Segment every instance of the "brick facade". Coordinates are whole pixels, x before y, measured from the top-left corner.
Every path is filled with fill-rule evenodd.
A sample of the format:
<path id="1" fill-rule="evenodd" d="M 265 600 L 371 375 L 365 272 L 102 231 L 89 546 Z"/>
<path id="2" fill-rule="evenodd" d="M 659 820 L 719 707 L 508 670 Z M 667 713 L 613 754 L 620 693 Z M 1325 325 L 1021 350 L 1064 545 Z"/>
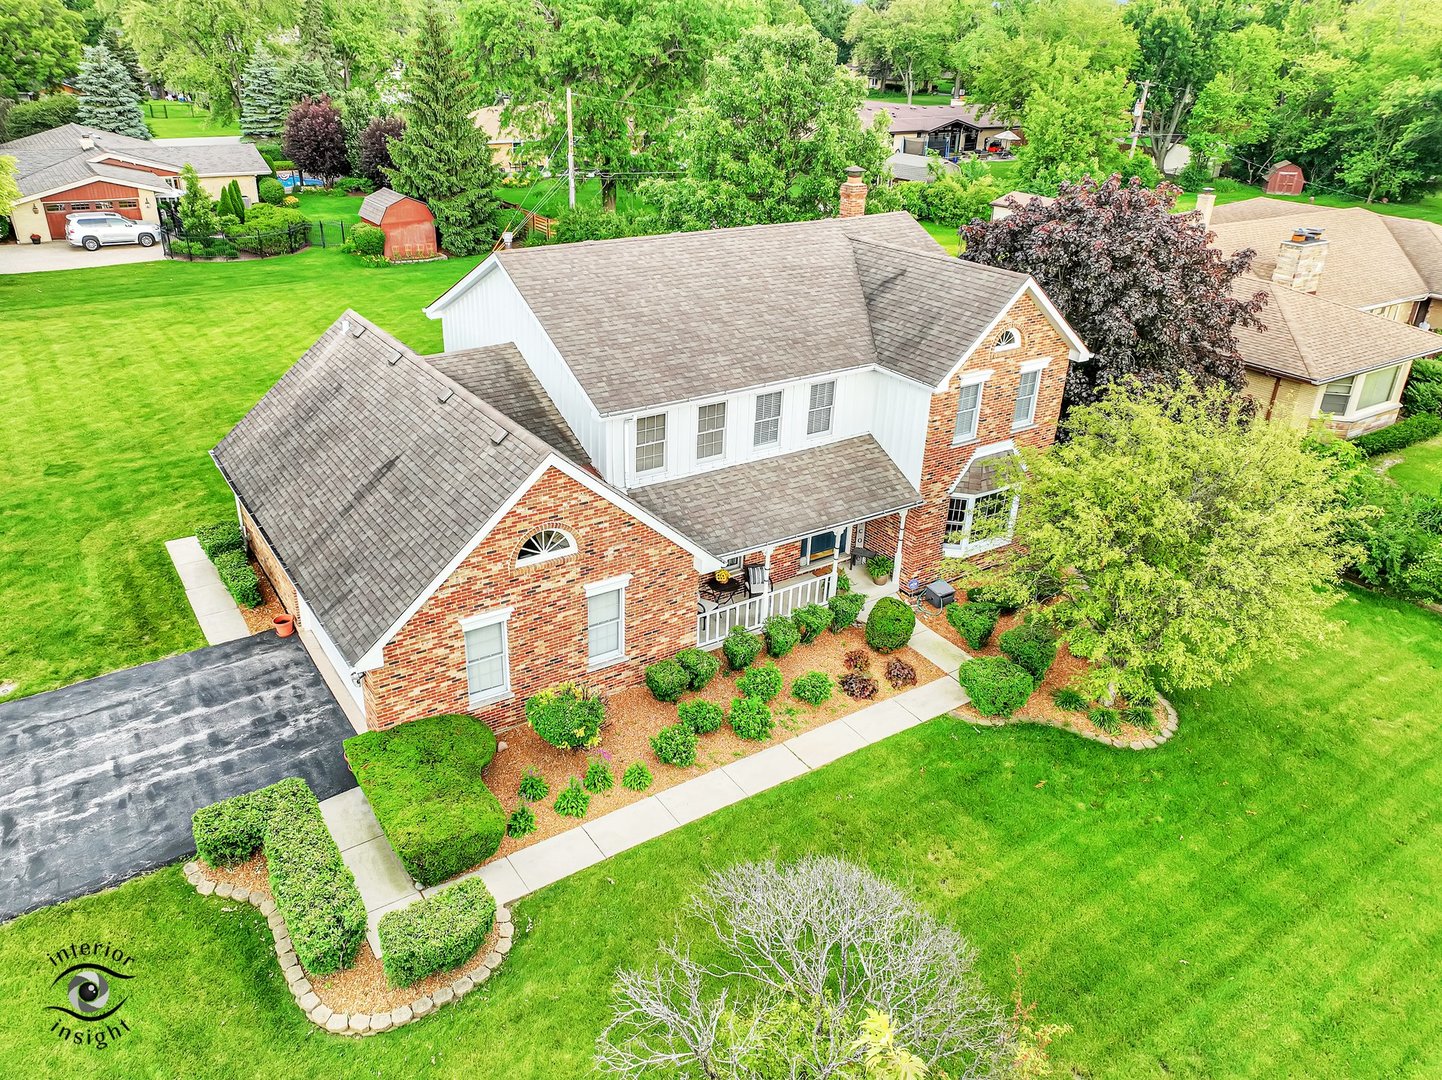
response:
<path id="1" fill-rule="evenodd" d="M 383 666 L 364 675 L 363 687 L 368 725 L 374 730 L 445 711 L 473 713 L 500 732 L 524 722 L 523 701 L 534 692 L 564 680 L 576 679 L 609 694 L 640 683 L 643 667 L 696 643 L 695 575 L 692 554 L 554 468 L 544 475 L 383 649 Z M 462 618 L 514 606 L 506 627 L 512 695 L 501 701 L 475 710 L 469 704 Z M 625 658 L 588 675 L 586 585 L 631 573 L 625 593 Z M 540 527 L 561 528 L 576 540 L 578 553 L 527 567 L 515 565 L 519 546 Z"/>
<path id="2" fill-rule="evenodd" d="M 285 611 L 300 621 L 300 615 L 297 594 L 293 583 L 249 513 L 242 505 L 240 509 L 240 520 L 246 543 L 251 555 L 263 570 Z"/>

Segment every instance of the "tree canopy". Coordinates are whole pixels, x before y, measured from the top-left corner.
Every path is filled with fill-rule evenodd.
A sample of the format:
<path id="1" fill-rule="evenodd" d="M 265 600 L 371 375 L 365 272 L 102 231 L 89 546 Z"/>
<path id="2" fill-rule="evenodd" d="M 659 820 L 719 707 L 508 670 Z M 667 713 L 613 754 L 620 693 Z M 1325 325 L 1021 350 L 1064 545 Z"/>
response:
<path id="1" fill-rule="evenodd" d="M 79 101 L 76 117 L 76 123 L 140 139 L 151 139 L 138 99 L 138 92 L 128 71 L 104 44 L 86 47 L 77 83 Z"/>
<path id="2" fill-rule="evenodd" d="M 286 120 L 282 143 L 286 155 L 301 170 L 324 179 L 327 184 L 347 173 L 349 163 L 344 133 L 339 112 L 328 99 L 313 100 L 307 97 L 303 99 L 290 110 Z"/>
<path id="3" fill-rule="evenodd" d="M 241 129 L 245 134 L 262 138 L 275 138 L 282 132 L 288 112 L 287 104 L 282 95 L 279 83 L 279 71 L 276 59 L 264 42 L 255 47 L 245 69 L 242 88 Z"/>
<path id="4" fill-rule="evenodd" d="M 80 16 L 69 10 L 58 0 L 6 0 L 0 9 L 0 86 L 0 97 L 14 97 L 21 93 L 39 92 L 52 89 L 62 80 L 74 74 L 80 61 L 86 26 Z"/>

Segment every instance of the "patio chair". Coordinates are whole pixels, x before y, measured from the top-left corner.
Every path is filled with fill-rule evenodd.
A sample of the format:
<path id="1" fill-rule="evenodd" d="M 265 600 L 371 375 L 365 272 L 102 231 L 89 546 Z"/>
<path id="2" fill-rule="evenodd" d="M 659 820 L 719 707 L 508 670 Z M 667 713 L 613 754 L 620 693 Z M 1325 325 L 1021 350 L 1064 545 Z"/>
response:
<path id="1" fill-rule="evenodd" d="M 751 564 L 746 567 L 746 588 L 749 595 L 753 597 L 761 595 L 767 591 L 769 586 L 769 570 L 762 564 Z"/>

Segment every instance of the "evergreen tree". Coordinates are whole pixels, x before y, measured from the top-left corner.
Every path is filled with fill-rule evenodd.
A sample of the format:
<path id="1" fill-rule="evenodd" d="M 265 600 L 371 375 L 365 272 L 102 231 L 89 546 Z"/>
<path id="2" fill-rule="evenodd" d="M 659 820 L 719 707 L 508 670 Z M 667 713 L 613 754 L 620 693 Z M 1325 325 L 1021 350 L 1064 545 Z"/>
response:
<path id="1" fill-rule="evenodd" d="M 392 189 L 426 202 L 435 216 L 444 247 L 455 255 L 467 255 L 487 250 L 497 233 L 493 217 L 497 204 L 491 188 L 500 179 L 484 134 L 473 124 L 470 114 L 477 107 L 471 82 L 452 47 L 451 25 L 432 2 L 422 9 L 413 53 L 406 67 L 407 102 L 405 135 L 389 144 L 394 165 L 385 171 Z"/>
<path id="2" fill-rule="evenodd" d="M 297 34 L 302 58 L 318 65 L 324 81 L 324 90 L 329 91 L 340 86 L 342 71 L 325 17 L 322 0 L 308 0 L 302 5 L 297 27 Z"/>
<path id="3" fill-rule="evenodd" d="M 324 65 L 318 60 L 302 56 L 285 66 L 280 75 L 280 95 L 287 110 L 306 98 L 317 101 L 330 96 L 331 85 Z"/>
<path id="4" fill-rule="evenodd" d="M 135 50 L 123 36 L 114 24 L 107 24 L 101 34 L 100 43 L 105 45 L 126 70 L 137 90 L 137 97 L 143 100 L 148 96 L 146 92 L 148 81 Z"/>
<path id="5" fill-rule="evenodd" d="M 104 44 L 86 48 L 77 83 L 80 101 L 75 120 L 78 124 L 141 139 L 151 139 L 137 97 L 137 90 L 128 72 Z"/>
<path id="6" fill-rule="evenodd" d="M 179 212 L 184 232 L 191 237 L 208 237 L 218 232 L 219 224 L 214 204 L 202 184 L 193 166 L 187 164 L 182 167 L 180 175 L 183 187 L 183 192 L 179 201 Z"/>
<path id="7" fill-rule="evenodd" d="M 262 44 L 256 47 L 245 69 L 242 88 L 241 130 L 247 135 L 264 138 L 276 138 L 282 132 L 288 108 L 280 89 L 278 68 L 274 55 Z"/>

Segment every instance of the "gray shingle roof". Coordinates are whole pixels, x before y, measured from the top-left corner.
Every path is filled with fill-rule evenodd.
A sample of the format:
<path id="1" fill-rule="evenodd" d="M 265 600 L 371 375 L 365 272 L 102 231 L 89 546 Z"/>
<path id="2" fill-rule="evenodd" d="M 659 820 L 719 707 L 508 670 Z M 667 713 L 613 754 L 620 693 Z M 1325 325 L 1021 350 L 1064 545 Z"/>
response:
<path id="1" fill-rule="evenodd" d="M 359 216 L 364 221 L 376 224 L 380 223 L 387 208 L 396 203 L 405 200 L 407 197 L 391 189 L 383 187 L 373 192 L 365 197 L 360 207 Z"/>
<path id="2" fill-rule="evenodd" d="M 923 500 L 872 436 L 865 435 L 835 443 L 737 465 L 629 491 L 633 499 L 718 556 L 755 550 L 769 543 L 824 531 L 838 524 L 855 522 L 919 504 Z"/>
<path id="3" fill-rule="evenodd" d="M 259 525 L 300 590 L 348 661 L 359 661 L 551 451 L 544 443 L 350 310 L 317 341 L 216 447 L 212 456 Z"/>
<path id="4" fill-rule="evenodd" d="M 894 134 L 913 132 L 929 132 L 957 121 L 979 129 L 1002 128 L 1007 126 L 1000 118 L 983 107 L 964 103 L 959 105 L 911 105 L 866 100 L 860 107 L 859 113 L 863 126 L 870 126 L 878 112 L 886 111 L 891 119 L 890 132 Z"/>

